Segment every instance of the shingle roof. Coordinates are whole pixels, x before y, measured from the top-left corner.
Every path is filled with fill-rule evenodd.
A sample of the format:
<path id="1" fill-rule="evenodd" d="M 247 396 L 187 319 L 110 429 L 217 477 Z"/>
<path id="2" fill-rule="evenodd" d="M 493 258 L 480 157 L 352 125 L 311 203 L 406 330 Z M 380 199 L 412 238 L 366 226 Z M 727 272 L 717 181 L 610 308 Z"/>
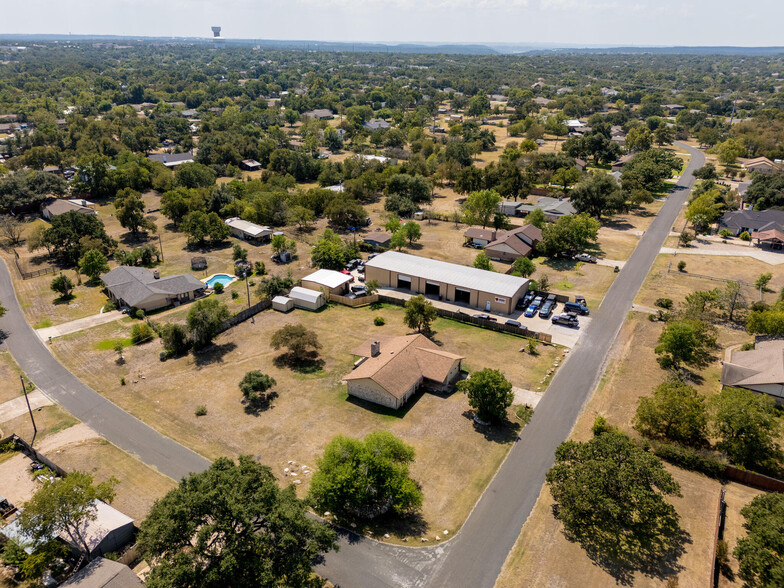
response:
<path id="1" fill-rule="evenodd" d="M 497 234 L 496 230 L 479 227 L 470 227 L 465 231 L 464 236 L 467 238 L 474 239 L 485 240 L 489 242 L 495 239 Z"/>
<path id="2" fill-rule="evenodd" d="M 373 267 L 406 275 L 419 277 L 464 288 L 476 290 L 501 296 L 512 297 L 522 288 L 526 287 L 529 281 L 524 278 L 503 274 L 402 253 L 394 251 L 386 251 L 368 262 L 365 267 Z"/>
<path id="3" fill-rule="evenodd" d="M 73 211 L 85 214 L 93 215 L 98 213 L 95 210 L 81 205 L 75 202 L 63 199 L 54 199 L 42 209 L 51 216 L 58 216 Z"/>
<path id="4" fill-rule="evenodd" d="M 784 384 L 784 340 L 758 341 L 754 350 L 744 351 L 736 351 L 732 353 L 731 361 L 724 363 L 722 371 L 721 381 L 723 385 L 743 387 L 768 384 Z"/>
<path id="5" fill-rule="evenodd" d="M 444 382 L 455 361 L 462 360 L 462 356 L 443 351 L 434 343 L 420 334 L 400 337 L 382 338 L 367 341 L 357 348 L 351 353 L 368 358 L 359 366 L 343 379 L 348 380 L 371 379 L 396 398 L 400 398 L 423 377 L 435 381 Z M 380 342 L 380 353 L 375 357 L 371 357 L 370 347 L 375 340 Z"/>
<path id="6" fill-rule="evenodd" d="M 162 294 L 173 296 L 192 292 L 206 287 L 203 283 L 190 274 L 177 275 L 156 279 L 151 271 L 144 268 L 129 266 L 120 266 L 103 275 L 100 278 L 115 297 L 124 300 L 129 306 L 136 306 L 154 294 Z"/>
<path id="7" fill-rule="evenodd" d="M 135 573 L 127 566 L 118 562 L 99 557 L 92 561 L 60 586 L 67 587 L 92 588 L 123 588 L 144 587 L 143 583 Z"/>
<path id="8" fill-rule="evenodd" d="M 749 229 L 753 231 L 759 231 L 773 229 L 777 229 L 781 230 L 784 223 L 784 211 L 772 209 L 759 211 L 749 210 L 728 211 L 724 213 L 720 220 L 720 225 L 737 230 L 744 229 Z"/>
<path id="9" fill-rule="evenodd" d="M 542 240 L 542 231 L 533 225 L 526 225 L 503 233 L 495 240 L 489 243 L 484 249 L 488 250 L 500 245 L 507 245 L 520 255 L 525 256 L 532 252 L 533 247 L 522 239 L 521 235 L 526 236 L 534 245 Z"/>

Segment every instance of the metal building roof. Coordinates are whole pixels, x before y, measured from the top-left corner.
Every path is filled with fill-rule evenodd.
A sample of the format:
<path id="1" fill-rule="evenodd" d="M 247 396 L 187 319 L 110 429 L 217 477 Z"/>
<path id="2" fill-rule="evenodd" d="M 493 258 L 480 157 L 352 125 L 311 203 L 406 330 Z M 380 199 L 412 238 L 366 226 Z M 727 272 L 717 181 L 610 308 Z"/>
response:
<path id="1" fill-rule="evenodd" d="M 324 269 L 320 269 L 315 272 L 303 278 L 302 281 L 306 281 L 316 283 L 324 286 L 328 288 L 336 288 L 350 281 L 353 277 L 334 270 Z"/>

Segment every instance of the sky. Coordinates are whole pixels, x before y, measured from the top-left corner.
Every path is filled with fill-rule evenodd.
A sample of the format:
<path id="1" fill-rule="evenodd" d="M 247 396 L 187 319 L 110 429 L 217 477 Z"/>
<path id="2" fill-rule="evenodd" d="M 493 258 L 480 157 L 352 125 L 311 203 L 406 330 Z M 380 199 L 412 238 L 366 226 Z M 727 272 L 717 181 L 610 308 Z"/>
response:
<path id="1" fill-rule="evenodd" d="M 211 0 L 2 0 L 0 34 L 93 34 L 139 36 L 211 36 L 210 26 L 222 26 L 226 38 L 397 43 L 435 42 L 442 43 L 544 43 L 559 46 L 634 46 L 709 45 L 756 46 L 784 45 L 784 0 L 758 0 L 747 4 L 731 0 Z"/>

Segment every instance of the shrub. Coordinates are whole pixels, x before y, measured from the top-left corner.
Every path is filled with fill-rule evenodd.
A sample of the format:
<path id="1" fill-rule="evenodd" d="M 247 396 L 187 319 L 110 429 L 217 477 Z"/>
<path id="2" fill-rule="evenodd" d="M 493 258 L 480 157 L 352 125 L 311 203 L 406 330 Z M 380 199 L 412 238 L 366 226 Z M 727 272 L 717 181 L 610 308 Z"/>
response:
<path id="1" fill-rule="evenodd" d="M 532 355 L 536 355 L 538 353 L 537 350 L 539 343 L 538 339 L 530 338 L 529 337 L 527 345 L 527 349 L 528 353 Z"/>
<path id="2" fill-rule="evenodd" d="M 121 377 L 120 380 L 121 386 L 125 386 L 126 385 L 126 381 L 124 377 Z"/>
<path id="3" fill-rule="evenodd" d="M 716 560 L 720 568 L 725 569 L 729 564 L 729 553 L 727 541 L 719 539 L 717 543 L 716 550 Z"/>
<path id="4" fill-rule="evenodd" d="M 668 298 L 660 298 L 655 301 L 655 306 L 668 310 L 672 308 L 673 304 L 673 300 Z"/>
<path id="5" fill-rule="evenodd" d="M 382 326 L 385 324 L 385 320 L 384 318 L 380 316 L 376 316 L 374 319 L 374 325 L 377 326 Z"/>
<path id="6" fill-rule="evenodd" d="M 184 354 L 188 351 L 190 344 L 188 338 L 186 329 L 180 324 L 168 324 L 162 328 L 160 334 L 166 354 L 169 356 L 174 357 Z"/>
<path id="7" fill-rule="evenodd" d="M 201 416 L 205 416 L 207 413 L 207 409 L 205 405 L 199 405 L 195 410 L 195 416 L 199 417 Z"/>
<path id="8" fill-rule="evenodd" d="M 692 231 L 684 230 L 680 235 L 679 240 L 682 246 L 687 246 L 695 239 L 695 235 Z"/>
<path id="9" fill-rule="evenodd" d="M 224 289 L 224 287 L 222 283 L 218 282 L 214 284 L 213 288 L 215 293 L 219 294 L 223 293 Z"/>
<path id="10" fill-rule="evenodd" d="M 741 345 L 740 350 L 742 351 L 747 351 L 755 349 L 755 343 L 753 342 L 747 342 Z"/>
<path id="11" fill-rule="evenodd" d="M 166 360 L 169 356 L 168 352 L 164 350 L 163 350 L 159 352 L 159 358 L 161 362 L 166 361 Z"/>
<path id="12" fill-rule="evenodd" d="M 751 239 L 751 237 L 748 231 L 743 231 L 739 236 L 740 239 L 744 241 L 750 241 Z"/>
<path id="13" fill-rule="evenodd" d="M 239 294 L 237 291 L 233 290 L 231 292 L 231 296 L 232 300 L 236 300 L 239 298 Z"/>
<path id="14" fill-rule="evenodd" d="M 722 237 L 724 238 L 728 238 L 733 236 L 732 232 L 730 230 L 726 229 L 721 229 L 718 234 Z"/>
<path id="15" fill-rule="evenodd" d="M 658 442 L 653 442 L 653 448 L 654 454 L 666 461 L 684 469 L 700 472 L 710 477 L 717 478 L 723 477 L 727 465 L 714 455 L 706 451 L 702 451 L 687 447 L 676 443 Z"/>
<path id="16" fill-rule="evenodd" d="M 136 319 L 139 320 L 143 320 L 145 316 L 145 314 L 143 310 L 139 308 L 133 308 L 131 312 L 131 317 Z"/>
<path id="17" fill-rule="evenodd" d="M 246 373 L 239 385 L 239 387 L 244 397 L 251 403 L 262 403 L 272 396 L 266 392 L 276 385 L 275 379 L 266 374 L 258 370 L 254 370 Z"/>
<path id="18" fill-rule="evenodd" d="M 517 416 L 521 420 L 523 424 L 527 424 L 530 420 L 533 415 L 534 409 L 530 406 L 526 404 L 518 406 L 515 411 Z"/>
<path id="19" fill-rule="evenodd" d="M 118 306 L 116 302 L 112 300 L 109 300 L 104 306 L 102 311 L 107 312 L 117 310 Z"/>
<path id="20" fill-rule="evenodd" d="M 597 415 L 594 422 L 592 426 L 592 432 L 595 437 L 603 433 L 615 431 L 615 427 L 611 426 L 603 415 Z"/>
<path id="21" fill-rule="evenodd" d="M 265 275 L 266 273 L 266 268 L 264 262 L 260 262 L 256 261 L 254 265 L 254 271 L 256 275 L 261 276 Z"/>
<path id="22" fill-rule="evenodd" d="M 686 262 L 683 260 L 682 260 L 678 262 L 677 267 L 678 271 L 682 272 L 685 271 L 686 266 Z"/>
<path id="23" fill-rule="evenodd" d="M 134 344 L 144 343 L 152 340 L 155 336 L 154 330 L 146 323 L 138 323 L 133 325 L 131 332 L 131 339 Z"/>

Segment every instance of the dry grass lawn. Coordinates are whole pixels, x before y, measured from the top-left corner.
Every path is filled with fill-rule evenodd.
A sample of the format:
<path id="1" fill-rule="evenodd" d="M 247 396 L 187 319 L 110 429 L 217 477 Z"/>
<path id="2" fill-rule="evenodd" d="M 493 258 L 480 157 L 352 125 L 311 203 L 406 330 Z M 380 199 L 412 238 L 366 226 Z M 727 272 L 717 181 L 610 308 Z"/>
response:
<path id="1" fill-rule="evenodd" d="M 22 389 L 19 377 L 22 372 L 18 365 L 7 350 L 0 350 L 0 404 L 18 397 L 22 394 Z"/>
<path id="2" fill-rule="evenodd" d="M 757 496 L 764 493 L 763 491 L 736 483 L 730 483 L 725 486 L 726 517 L 725 522 L 724 539 L 728 545 L 731 574 L 720 574 L 719 588 L 727 588 L 745 586 L 738 574 L 739 569 L 737 560 L 732 553 L 736 547 L 738 539 L 746 536 L 746 531 L 743 526 L 745 520 L 739 511 Z"/>
<path id="3" fill-rule="evenodd" d="M 127 364 L 116 365 L 114 352 L 93 349 L 102 340 L 127 337 L 128 325 L 122 322 L 106 325 L 53 341 L 53 349 L 57 356 L 88 384 L 157 429 L 210 458 L 226 455 L 255 454 L 287 483 L 283 471 L 289 459 L 312 467 L 330 439 L 340 433 L 360 437 L 379 429 L 389 430 L 415 447 L 417 458 L 411 474 L 421 482 L 425 497 L 422 517 L 430 528 L 457 530 L 507 453 L 515 434 L 511 428 L 486 434 L 476 429 L 467 413 L 469 408 L 465 397 L 457 393 L 447 397 L 425 394 L 411 401 L 403 411 L 392 412 L 349 398 L 340 379 L 351 370 L 353 358 L 348 351 L 374 334 L 405 335 L 401 307 L 351 309 L 335 305 L 315 314 L 298 310 L 288 316 L 268 311 L 220 336 L 215 349 L 209 353 L 161 362 L 157 359 L 161 347 L 159 341 L 126 350 Z M 539 357 L 519 352 L 525 340 L 442 319 L 435 324 L 436 338 L 446 349 L 465 355 L 465 367 L 470 370 L 501 366 L 514 385 L 529 389 L 543 379 L 561 350 L 541 345 Z M 314 373 L 299 373 L 274 366 L 275 353 L 269 346 L 269 336 L 281 325 L 301 322 L 316 332 L 322 345 L 323 369 Z M 279 395 L 267 410 L 254 415 L 246 413 L 237 385 L 245 373 L 256 368 L 275 377 Z M 209 414 L 196 418 L 193 410 L 204 403 Z M 384 316 L 386 326 L 373 327 L 373 317 Z M 308 488 L 307 476 L 302 477 L 301 494 Z M 126 377 L 127 386 L 120 385 L 120 377 Z"/>
<path id="4" fill-rule="evenodd" d="M 36 443 L 53 434 L 68 428 L 80 422 L 57 404 L 35 409 L 33 413 L 37 429 Z M 27 442 L 32 441 L 34 432 L 28 412 L 0 424 L 0 438 L 4 438 L 12 434 L 16 434 Z"/>

